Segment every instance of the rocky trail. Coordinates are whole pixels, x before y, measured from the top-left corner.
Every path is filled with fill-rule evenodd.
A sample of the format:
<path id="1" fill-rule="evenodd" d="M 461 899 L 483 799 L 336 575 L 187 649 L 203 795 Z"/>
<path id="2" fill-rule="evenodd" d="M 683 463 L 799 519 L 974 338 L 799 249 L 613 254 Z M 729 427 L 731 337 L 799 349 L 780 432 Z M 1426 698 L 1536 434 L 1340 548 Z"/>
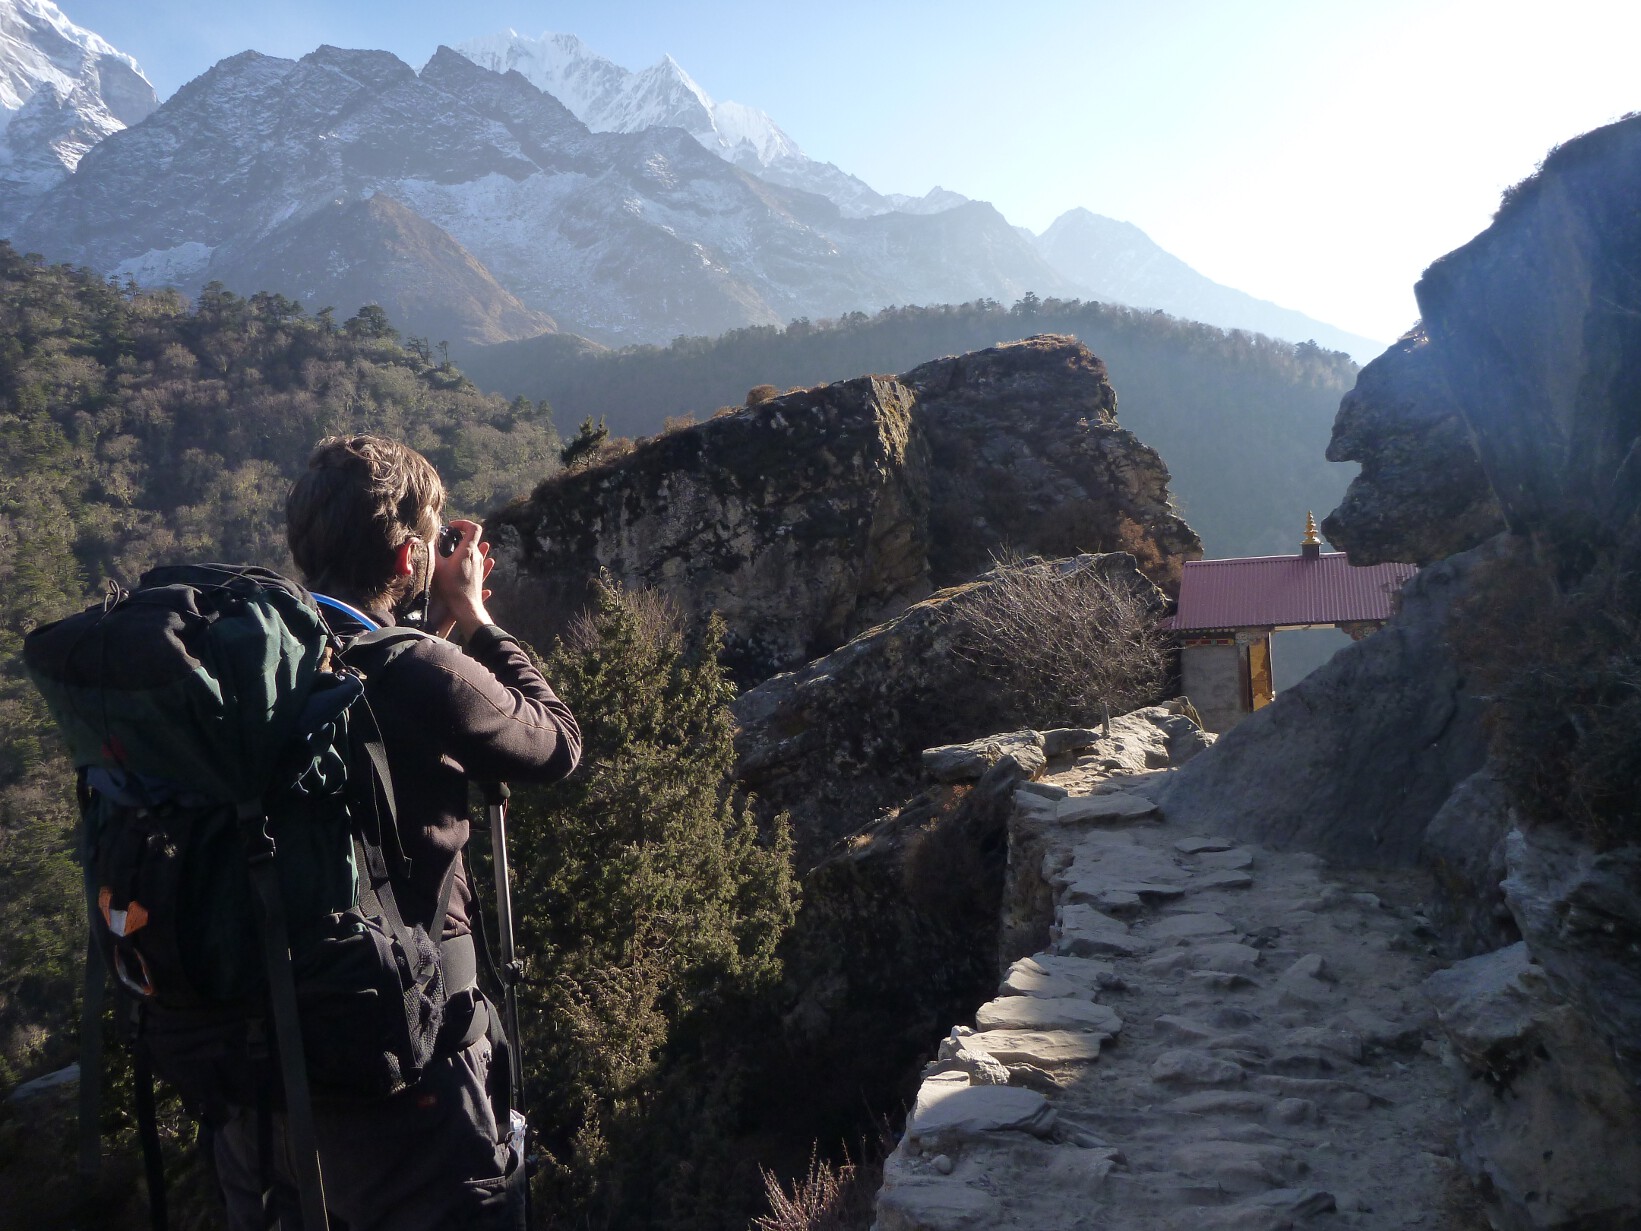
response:
<path id="1" fill-rule="evenodd" d="M 1215 835 L 1211 817 L 1162 814 L 1152 797 L 1180 758 L 1183 718 L 1157 708 L 1114 720 L 1107 735 L 1050 761 L 1040 778 L 1019 787 L 1010 824 L 1010 884 L 1005 906 L 1005 946 L 1031 955 L 1012 962 L 995 998 L 953 1031 L 927 1069 L 903 1138 L 888 1161 L 877 1211 L 878 1231 L 954 1231 L 959 1228 L 1110 1229 L 1117 1231 L 1275 1231 L 1314 1228 L 1472 1227 L 1453 1157 L 1457 1113 L 1421 982 L 1439 966 L 1418 909 L 1417 873 L 1330 875 L 1315 856 L 1236 844 Z"/>

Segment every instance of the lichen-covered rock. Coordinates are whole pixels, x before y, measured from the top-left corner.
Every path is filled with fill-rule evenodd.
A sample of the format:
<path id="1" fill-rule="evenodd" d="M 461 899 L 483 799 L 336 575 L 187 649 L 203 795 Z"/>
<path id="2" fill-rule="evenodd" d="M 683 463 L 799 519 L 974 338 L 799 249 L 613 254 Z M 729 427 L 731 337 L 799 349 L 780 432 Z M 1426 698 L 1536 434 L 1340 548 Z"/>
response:
<path id="1" fill-rule="evenodd" d="M 1515 943 L 1521 938 L 1501 887 L 1507 873 L 1504 839 L 1512 824 L 1507 793 L 1495 774 L 1485 767 L 1458 785 L 1431 821 L 1423 836 L 1421 862 L 1431 870 L 1434 891 L 1428 906 L 1429 919 L 1448 952 L 1464 958 Z"/>
<path id="2" fill-rule="evenodd" d="M 1417 328 L 1360 371 L 1355 387 L 1341 402 L 1326 457 L 1332 462 L 1359 462 L 1363 469 L 1350 485 L 1340 506 L 1324 519 L 1321 529 L 1332 545 L 1349 553 L 1355 565 L 1406 561 L 1423 565 L 1478 545 L 1504 526 L 1463 418 L 1434 369 L 1428 337 Z"/>
<path id="3" fill-rule="evenodd" d="M 1518 944 L 1461 962 L 1429 978 L 1423 989 L 1436 1008 L 1449 1045 L 1449 1063 L 1458 1085 L 1462 1119 L 1458 1145 L 1460 1162 L 1493 1200 L 1493 1223 L 1506 1231 L 1619 1231 L 1641 1225 L 1641 1119 L 1631 1090 L 1583 1016 L 1556 994 L 1544 970 L 1530 960 L 1527 944 Z"/>
<path id="4" fill-rule="evenodd" d="M 1160 458 L 1114 422 L 1115 397 L 1102 364 L 1073 338 L 1041 337 L 924 365 L 902 378 L 866 377 L 793 393 L 643 443 L 621 458 L 545 481 L 530 498 L 491 515 L 489 525 L 498 560 L 493 608 L 509 627 L 543 644 L 585 605 L 591 582 L 603 570 L 621 584 L 651 588 L 669 596 L 688 618 L 719 610 L 728 626 L 727 663 L 748 684 L 820 656 L 941 587 L 967 582 L 1003 547 L 1053 558 L 1090 550 L 1131 552 L 1154 582 L 1172 586 L 1184 560 L 1201 554 L 1200 541 L 1168 505 L 1168 473 Z"/>

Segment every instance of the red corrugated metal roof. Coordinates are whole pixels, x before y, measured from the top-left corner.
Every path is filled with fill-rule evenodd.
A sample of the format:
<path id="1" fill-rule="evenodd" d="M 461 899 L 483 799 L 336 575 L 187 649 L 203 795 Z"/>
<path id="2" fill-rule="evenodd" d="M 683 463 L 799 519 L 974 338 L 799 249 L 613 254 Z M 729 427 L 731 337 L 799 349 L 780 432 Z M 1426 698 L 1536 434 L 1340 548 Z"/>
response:
<path id="1" fill-rule="evenodd" d="M 1328 553 L 1308 561 L 1301 555 L 1192 561 L 1184 565 L 1177 613 L 1171 622 L 1175 630 L 1221 629 L 1384 620 L 1391 616 L 1393 596 L 1417 570 L 1415 565 L 1395 563 L 1351 567 L 1346 553 Z"/>

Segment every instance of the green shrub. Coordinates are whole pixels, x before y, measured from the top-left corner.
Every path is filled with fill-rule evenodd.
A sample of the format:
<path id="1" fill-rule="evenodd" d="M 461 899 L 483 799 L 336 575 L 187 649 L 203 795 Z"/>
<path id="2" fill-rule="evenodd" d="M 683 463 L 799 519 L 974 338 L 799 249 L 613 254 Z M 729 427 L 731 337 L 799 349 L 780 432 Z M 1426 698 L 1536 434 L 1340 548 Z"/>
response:
<path id="1" fill-rule="evenodd" d="M 736 1064 L 736 1035 L 749 1014 L 761 1011 L 781 976 L 777 947 L 793 918 L 797 901 L 784 818 L 764 837 L 733 787 L 732 688 L 714 656 L 723 628 L 714 619 L 694 654 L 667 607 L 653 598 L 600 585 L 592 612 L 557 643 L 544 671 L 582 722 L 584 765 L 570 780 L 542 792 L 517 795 L 515 831 L 519 946 L 529 980 L 521 1000 L 532 1120 L 548 1156 L 540 1195 L 556 1221 L 629 1226 L 714 1225 L 702 1199 L 726 1164 L 719 1154 L 732 1127 L 743 1072 Z"/>

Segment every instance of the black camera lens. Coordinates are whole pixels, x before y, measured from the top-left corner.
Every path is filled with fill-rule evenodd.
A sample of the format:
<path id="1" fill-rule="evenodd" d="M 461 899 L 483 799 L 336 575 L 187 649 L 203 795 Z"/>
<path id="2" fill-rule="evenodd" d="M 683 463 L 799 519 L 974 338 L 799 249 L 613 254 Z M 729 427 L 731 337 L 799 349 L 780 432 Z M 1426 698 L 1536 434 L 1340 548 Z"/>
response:
<path id="1" fill-rule="evenodd" d="M 460 544 L 463 532 L 450 526 L 441 526 L 438 535 L 438 551 L 441 557 L 450 557 Z"/>

